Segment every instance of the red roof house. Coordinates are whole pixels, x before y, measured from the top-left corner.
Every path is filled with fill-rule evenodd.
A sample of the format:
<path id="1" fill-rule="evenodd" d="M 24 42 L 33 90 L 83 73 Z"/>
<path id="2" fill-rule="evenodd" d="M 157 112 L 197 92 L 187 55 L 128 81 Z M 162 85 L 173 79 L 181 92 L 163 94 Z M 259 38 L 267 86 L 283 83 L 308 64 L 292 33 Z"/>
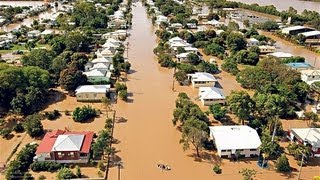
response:
<path id="1" fill-rule="evenodd" d="M 93 140 L 93 132 L 76 132 L 60 130 L 55 131 L 46 133 L 36 152 L 36 157 L 35 155 L 34 160 L 39 161 L 51 161 L 63 163 L 87 163 L 89 159 L 90 154 L 90 150 L 91 144 Z"/>

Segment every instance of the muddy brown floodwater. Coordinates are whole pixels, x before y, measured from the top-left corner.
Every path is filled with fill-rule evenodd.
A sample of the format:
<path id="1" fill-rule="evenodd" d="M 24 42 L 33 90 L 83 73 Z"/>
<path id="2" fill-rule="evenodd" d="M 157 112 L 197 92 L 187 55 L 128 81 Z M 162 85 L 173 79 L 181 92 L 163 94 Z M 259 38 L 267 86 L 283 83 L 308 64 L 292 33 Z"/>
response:
<path id="1" fill-rule="evenodd" d="M 257 169 L 257 179 L 281 179 L 288 178 L 281 174 L 277 173 L 273 170 L 264 170 L 259 168 L 256 164 L 256 160 L 247 160 L 235 163 L 228 160 L 219 161 L 213 152 L 202 152 L 202 161 L 196 161 L 194 157 L 195 150 L 191 149 L 184 152 L 179 142 L 181 134 L 172 124 L 172 114 L 178 92 L 172 92 L 173 70 L 160 68 L 153 53 L 153 49 L 156 45 L 156 39 L 151 22 L 147 17 L 145 9 L 140 3 L 136 3 L 132 10 L 133 14 L 133 24 L 130 36 L 128 40 L 130 45 L 128 58 L 132 66 L 133 71 L 128 76 L 127 84 L 130 96 L 127 103 L 119 100 L 117 104 L 113 107 L 117 112 L 117 117 L 125 119 L 121 121 L 116 121 L 114 132 L 114 138 L 118 141 L 112 146 L 116 148 L 116 159 L 123 162 L 123 167 L 120 172 L 121 180 L 190 180 L 229 179 L 241 179 L 241 175 L 237 172 L 243 168 Z M 306 171 L 301 175 L 305 178 L 310 179 L 317 174 L 317 170 L 313 166 L 312 170 Z M 110 167 L 109 179 L 118 179 L 118 167 Z M 220 163 L 223 169 L 221 175 L 214 174 L 212 170 L 213 166 L 216 162 Z M 162 163 L 167 164 L 173 169 L 170 171 L 162 171 L 157 167 L 157 163 Z M 187 91 L 193 93 L 192 87 L 176 87 L 177 90 Z M 221 81 L 221 86 L 232 86 L 230 81 L 228 82 Z M 234 89 L 239 89 L 238 85 L 234 85 Z M 225 77 L 220 73 L 221 78 Z M 291 176 L 296 177 L 296 173 Z"/>

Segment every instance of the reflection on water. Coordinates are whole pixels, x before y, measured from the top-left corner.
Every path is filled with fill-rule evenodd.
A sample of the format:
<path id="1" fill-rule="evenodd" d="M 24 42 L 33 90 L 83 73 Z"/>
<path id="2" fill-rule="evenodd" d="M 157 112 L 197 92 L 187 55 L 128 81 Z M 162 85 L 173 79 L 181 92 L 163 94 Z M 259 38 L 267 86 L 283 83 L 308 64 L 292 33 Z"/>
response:
<path id="1" fill-rule="evenodd" d="M 297 13 L 301 13 L 304 9 L 311 10 L 315 11 L 320 12 L 320 2 L 303 1 L 295 0 L 231 0 L 233 1 L 240 2 L 248 4 L 251 4 L 256 3 L 260 5 L 274 5 L 278 10 L 283 11 L 281 10 L 286 10 L 291 6 L 299 12 Z"/>

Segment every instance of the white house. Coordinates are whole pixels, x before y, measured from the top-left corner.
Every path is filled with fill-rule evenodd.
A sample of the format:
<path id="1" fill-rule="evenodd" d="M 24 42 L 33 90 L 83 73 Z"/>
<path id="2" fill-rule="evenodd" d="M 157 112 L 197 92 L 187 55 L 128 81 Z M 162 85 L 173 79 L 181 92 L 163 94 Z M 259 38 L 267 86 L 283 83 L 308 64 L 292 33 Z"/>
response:
<path id="1" fill-rule="evenodd" d="M 259 45 L 259 41 L 258 40 L 254 38 L 251 38 L 247 40 L 247 45 L 248 47 L 257 46 Z"/>
<path id="2" fill-rule="evenodd" d="M 158 15 L 156 18 L 156 24 L 159 25 L 160 25 L 161 22 L 168 22 L 168 18 L 167 17 L 162 15 Z"/>
<path id="3" fill-rule="evenodd" d="M 217 79 L 211 74 L 204 72 L 197 72 L 193 74 L 188 74 L 188 77 L 191 82 L 193 87 L 195 88 L 200 87 L 212 87 L 216 85 Z"/>
<path id="4" fill-rule="evenodd" d="M 197 29 L 197 24 L 193 23 L 187 23 L 186 25 L 188 29 Z"/>
<path id="5" fill-rule="evenodd" d="M 225 24 L 223 23 L 218 21 L 214 19 L 213 20 L 205 22 L 204 24 L 209 25 L 216 27 L 220 27 Z"/>
<path id="6" fill-rule="evenodd" d="M 199 98 L 203 105 L 208 106 L 214 104 L 225 104 L 226 98 L 222 90 L 223 89 L 221 89 L 214 87 L 199 87 Z"/>
<path id="7" fill-rule="evenodd" d="M 320 157 L 320 128 L 292 128 L 294 129 L 290 129 L 288 133 L 288 136 L 290 140 L 297 143 L 302 144 L 311 148 L 312 154 L 315 157 Z"/>
<path id="8" fill-rule="evenodd" d="M 188 46 L 183 48 L 185 49 L 184 50 L 187 52 L 197 54 L 199 52 L 197 48 Z"/>
<path id="9" fill-rule="evenodd" d="M 267 55 L 279 58 L 281 59 L 293 57 L 294 56 L 290 53 L 280 52 L 275 52 L 271 53 L 267 54 Z"/>
<path id="10" fill-rule="evenodd" d="M 174 28 L 178 28 L 176 29 L 181 28 L 184 26 L 180 23 L 172 23 L 170 26 L 170 27 Z"/>
<path id="11" fill-rule="evenodd" d="M 175 43 L 179 42 L 182 43 L 187 42 L 181 38 L 177 36 L 175 37 L 174 37 L 168 40 L 170 44 L 171 43 Z"/>
<path id="12" fill-rule="evenodd" d="M 188 55 L 191 53 L 189 52 L 184 52 L 186 53 L 181 53 L 176 55 L 177 61 L 180 62 L 187 62 L 188 60 Z"/>
<path id="13" fill-rule="evenodd" d="M 262 45 L 260 46 L 258 46 L 260 50 L 260 54 L 266 54 L 275 52 L 276 48 L 274 46 Z"/>
<path id="14" fill-rule="evenodd" d="M 41 34 L 42 33 L 38 30 L 31 30 L 33 31 L 29 31 L 27 34 L 27 37 L 30 38 L 38 38 Z"/>
<path id="15" fill-rule="evenodd" d="M 75 89 L 77 101 L 101 101 L 102 99 L 102 98 L 106 97 L 107 94 L 110 90 L 110 85 L 84 85 L 77 87 L 76 91 Z"/>
<path id="16" fill-rule="evenodd" d="M 217 149 L 218 155 L 221 157 L 227 157 L 229 158 L 233 156 L 233 155 L 237 156 L 238 155 L 246 157 L 250 157 L 259 155 L 260 152 L 259 147 L 261 145 L 261 141 L 258 134 L 256 130 L 248 126 L 244 126 L 242 125 L 240 126 L 211 126 L 209 127 L 210 131 L 210 138 L 213 139 L 215 145 Z"/>
<path id="17" fill-rule="evenodd" d="M 106 73 L 109 69 L 109 65 L 105 65 L 104 63 L 96 63 L 96 65 L 95 63 L 91 69 L 90 67 L 90 71 L 93 70 L 97 70 L 101 72 L 102 74 L 106 74 Z"/>
<path id="18" fill-rule="evenodd" d="M 301 80 L 305 82 L 310 85 L 315 82 L 316 82 L 320 81 L 320 70 L 302 70 L 300 71 L 301 73 Z"/>

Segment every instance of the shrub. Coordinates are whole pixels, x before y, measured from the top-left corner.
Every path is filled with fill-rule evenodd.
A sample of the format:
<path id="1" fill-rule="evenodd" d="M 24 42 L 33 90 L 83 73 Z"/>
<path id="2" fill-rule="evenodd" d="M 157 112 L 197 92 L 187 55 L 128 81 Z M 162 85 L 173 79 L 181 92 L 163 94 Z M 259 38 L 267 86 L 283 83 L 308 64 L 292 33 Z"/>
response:
<path id="1" fill-rule="evenodd" d="M 111 118 L 107 118 L 105 122 L 105 129 L 111 129 L 113 126 L 113 120 Z"/>
<path id="2" fill-rule="evenodd" d="M 75 173 L 76 177 L 81 178 L 81 176 L 82 176 L 80 167 L 77 165 L 76 166 L 76 175 Z"/>
<path id="3" fill-rule="evenodd" d="M 213 168 L 213 171 L 217 174 L 221 174 L 222 172 L 222 170 L 219 165 L 215 165 Z"/>
<path id="4" fill-rule="evenodd" d="M 29 166 L 33 161 L 33 157 L 35 156 L 35 152 L 37 147 L 37 145 L 33 145 L 27 144 L 17 155 L 15 159 L 12 161 L 10 163 L 7 168 L 6 173 L 6 179 L 10 179 L 14 176 L 23 176 L 26 171 L 28 170 Z"/>
<path id="5" fill-rule="evenodd" d="M 6 139 L 10 137 L 12 130 L 9 128 L 3 128 L 0 132 L 1 136 Z"/>
<path id="6" fill-rule="evenodd" d="M 21 132 L 25 131 L 24 130 L 22 123 L 17 123 L 13 128 L 14 131 L 18 133 Z"/>
<path id="7" fill-rule="evenodd" d="M 127 94 L 128 96 L 127 90 L 120 90 L 119 93 L 120 100 L 121 99 L 125 101 L 127 100 Z"/>
<path id="8" fill-rule="evenodd" d="M 55 171 L 62 168 L 63 166 L 62 164 L 54 162 L 49 162 L 43 161 L 41 162 L 33 162 L 30 166 L 31 170 L 34 171 Z"/>
<path id="9" fill-rule="evenodd" d="M 100 160 L 98 163 L 97 168 L 99 168 L 99 170 L 104 171 L 105 169 L 104 163 Z"/>
<path id="10" fill-rule="evenodd" d="M 67 116 L 71 115 L 70 112 L 71 111 L 66 110 L 65 113 L 66 117 Z"/>
<path id="11" fill-rule="evenodd" d="M 34 180 L 34 178 L 31 174 L 27 172 L 27 173 L 24 174 L 23 179 L 24 180 Z"/>
<path id="12" fill-rule="evenodd" d="M 78 107 L 73 111 L 73 118 L 75 122 L 84 122 L 91 118 L 93 118 L 97 116 L 97 112 L 96 109 L 95 109 L 90 106 L 83 106 L 82 108 Z"/>
<path id="13" fill-rule="evenodd" d="M 49 120 L 54 120 L 58 118 L 60 116 L 61 116 L 60 112 L 57 110 L 55 110 L 51 112 L 45 112 L 45 117 Z"/>
<path id="14" fill-rule="evenodd" d="M 24 128 L 28 134 L 32 137 L 34 137 L 41 136 L 44 132 L 44 130 L 42 124 L 40 120 L 41 119 L 40 115 L 36 114 L 32 115 L 30 115 L 28 116 L 23 124 Z"/>
<path id="15" fill-rule="evenodd" d="M 61 168 L 58 172 L 57 179 L 59 180 L 70 179 L 75 177 L 75 174 L 68 168 L 65 167 Z"/>
<path id="16" fill-rule="evenodd" d="M 118 92 L 122 90 L 127 90 L 127 86 L 125 84 L 121 83 L 116 83 L 115 86 L 116 92 Z"/>
<path id="17" fill-rule="evenodd" d="M 290 167 L 289 162 L 286 156 L 284 155 L 286 154 L 282 154 L 277 160 L 276 165 L 277 170 L 280 172 L 289 172 L 291 170 Z"/>
<path id="18" fill-rule="evenodd" d="M 46 178 L 46 176 L 42 175 L 41 174 L 38 178 L 38 180 L 45 180 Z"/>

